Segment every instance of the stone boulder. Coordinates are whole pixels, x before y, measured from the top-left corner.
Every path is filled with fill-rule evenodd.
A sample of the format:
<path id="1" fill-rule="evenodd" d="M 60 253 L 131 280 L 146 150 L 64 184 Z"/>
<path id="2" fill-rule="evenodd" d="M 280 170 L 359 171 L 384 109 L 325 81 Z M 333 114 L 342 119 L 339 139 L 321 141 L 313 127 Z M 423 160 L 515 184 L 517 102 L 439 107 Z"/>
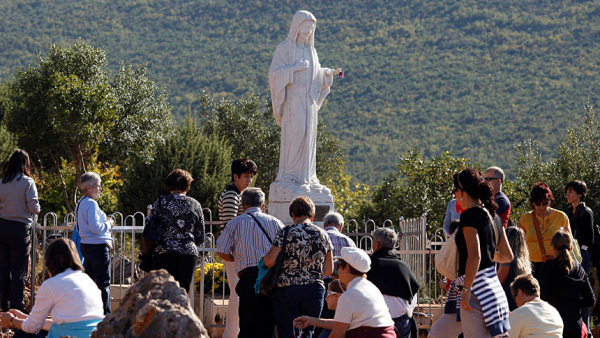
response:
<path id="1" fill-rule="evenodd" d="M 208 334 L 201 321 L 195 314 L 190 305 L 186 291 L 182 289 L 170 274 L 166 270 L 162 269 L 150 273 L 129 289 L 125 296 L 121 301 L 119 308 L 109 315 L 105 317 L 103 321 L 98 324 L 97 330 L 91 337 L 119 338 L 140 337 L 166 337 L 194 337 L 209 338 Z"/>

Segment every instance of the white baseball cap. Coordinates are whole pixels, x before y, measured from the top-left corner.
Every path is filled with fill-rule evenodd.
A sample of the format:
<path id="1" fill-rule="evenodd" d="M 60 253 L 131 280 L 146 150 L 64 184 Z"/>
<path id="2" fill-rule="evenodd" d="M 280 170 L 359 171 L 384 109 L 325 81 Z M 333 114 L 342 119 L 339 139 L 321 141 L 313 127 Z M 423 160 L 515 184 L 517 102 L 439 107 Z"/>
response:
<path id="1" fill-rule="evenodd" d="M 370 258 L 364 250 L 354 247 L 345 247 L 341 249 L 341 255 L 333 258 L 341 259 L 348 263 L 352 267 L 360 272 L 365 273 L 369 271 L 371 262 Z"/>

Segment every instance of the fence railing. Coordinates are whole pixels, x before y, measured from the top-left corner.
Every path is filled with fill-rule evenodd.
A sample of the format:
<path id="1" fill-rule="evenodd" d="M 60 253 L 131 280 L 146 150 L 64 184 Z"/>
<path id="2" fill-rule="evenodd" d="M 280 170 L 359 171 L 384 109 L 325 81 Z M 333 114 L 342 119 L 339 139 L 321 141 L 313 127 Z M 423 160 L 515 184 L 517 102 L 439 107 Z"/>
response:
<path id="1" fill-rule="evenodd" d="M 416 218 L 406 219 L 401 217 L 395 221 L 388 219 L 379 226 L 371 219 L 361 225 L 355 220 L 348 221 L 342 231 L 354 240 L 358 246 L 368 252 L 372 250 L 373 241 L 371 235 L 372 230 L 383 227 L 393 227 L 399 234 L 399 240 L 395 251 L 410 268 L 422 287 L 419 294 L 419 302 L 430 307 L 423 309 L 423 304 L 416 311 L 431 313 L 431 304 L 441 302 L 441 294 L 438 286 L 439 276 L 435 270 L 434 257 L 446 238 L 441 229 L 428 239 L 427 232 L 427 219 L 425 215 Z M 110 295 L 121 300 L 128 286 L 144 275 L 135 264 L 137 257 L 137 246 L 136 241 L 140 240 L 147 217 L 146 213 L 140 212 L 126 216 L 117 212 L 108 216 L 115 220 L 115 226 L 111 228 L 114 241 L 114 248 L 111 253 L 112 271 L 112 284 L 117 287 L 119 294 Z M 205 308 L 205 299 L 222 305 L 226 304 L 225 285 L 222 293 L 215 293 L 215 284 L 224 283 L 227 277 L 224 269 L 215 274 L 216 263 L 211 265 L 211 280 L 205 281 L 204 269 L 207 264 L 220 262 L 216 254 L 216 234 L 221 222 L 213 220 L 211 209 L 204 209 L 205 219 L 205 242 L 199 253 L 198 268 L 200 272 L 199 286 L 191 285 L 189 297 L 192 306 L 200 319 L 224 317 L 222 313 L 217 313 L 217 307 Z M 33 248 L 32 255 L 31 288 L 34 295 L 36 288 L 36 278 L 35 267 L 41 265 L 41 277 L 45 276 L 45 265 L 39 263 L 43 258 L 47 246 L 52 239 L 62 237 L 71 238 L 75 219 L 73 213 L 68 213 L 60 224 L 56 213 L 50 212 L 42 216 L 42 225 L 35 217 L 32 235 Z M 223 320 L 211 320 L 204 325 L 208 328 L 224 328 Z M 212 284 L 209 293 L 205 293 L 205 286 L 207 282 Z M 222 274 L 222 281 L 215 276 Z"/>

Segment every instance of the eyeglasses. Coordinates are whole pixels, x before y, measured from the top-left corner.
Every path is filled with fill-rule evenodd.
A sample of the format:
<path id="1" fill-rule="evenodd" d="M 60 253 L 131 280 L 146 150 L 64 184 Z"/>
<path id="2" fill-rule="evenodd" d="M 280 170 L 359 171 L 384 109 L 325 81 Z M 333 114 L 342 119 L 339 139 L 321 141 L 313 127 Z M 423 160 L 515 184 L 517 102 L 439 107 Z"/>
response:
<path id="1" fill-rule="evenodd" d="M 491 177 L 486 177 L 484 178 L 486 182 L 487 180 L 488 182 L 496 179 L 500 179 L 499 178 Z"/>
<path id="2" fill-rule="evenodd" d="M 454 187 L 452 191 L 452 195 L 455 195 L 456 193 L 459 189 L 456 187 Z"/>
<path id="3" fill-rule="evenodd" d="M 537 206 L 547 206 L 549 205 L 549 201 L 544 201 L 546 202 L 535 202 L 534 205 Z"/>
<path id="4" fill-rule="evenodd" d="M 327 292 L 327 296 L 339 294 L 338 292 L 328 290 Z"/>

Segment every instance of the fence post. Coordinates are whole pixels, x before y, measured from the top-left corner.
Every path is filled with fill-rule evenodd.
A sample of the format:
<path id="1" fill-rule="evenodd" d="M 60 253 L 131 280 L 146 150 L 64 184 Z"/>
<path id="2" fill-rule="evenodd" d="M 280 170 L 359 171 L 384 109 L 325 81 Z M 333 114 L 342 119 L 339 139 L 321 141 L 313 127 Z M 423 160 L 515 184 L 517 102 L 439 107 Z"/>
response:
<path id="1" fill-rule="evenodd" d="M 38 215 L 34 213 L 33 215 L 32 232 L 32 239 L 31 243 L 32 253 L 32 260 L 30 264 L 31 266 L 31 304 L 34 304 L 35 297 L 34 297 L 36 290 L 36 280 L 35 263 L 37 260 L 36 244 L 37 242 L 37 227 Z"/>

